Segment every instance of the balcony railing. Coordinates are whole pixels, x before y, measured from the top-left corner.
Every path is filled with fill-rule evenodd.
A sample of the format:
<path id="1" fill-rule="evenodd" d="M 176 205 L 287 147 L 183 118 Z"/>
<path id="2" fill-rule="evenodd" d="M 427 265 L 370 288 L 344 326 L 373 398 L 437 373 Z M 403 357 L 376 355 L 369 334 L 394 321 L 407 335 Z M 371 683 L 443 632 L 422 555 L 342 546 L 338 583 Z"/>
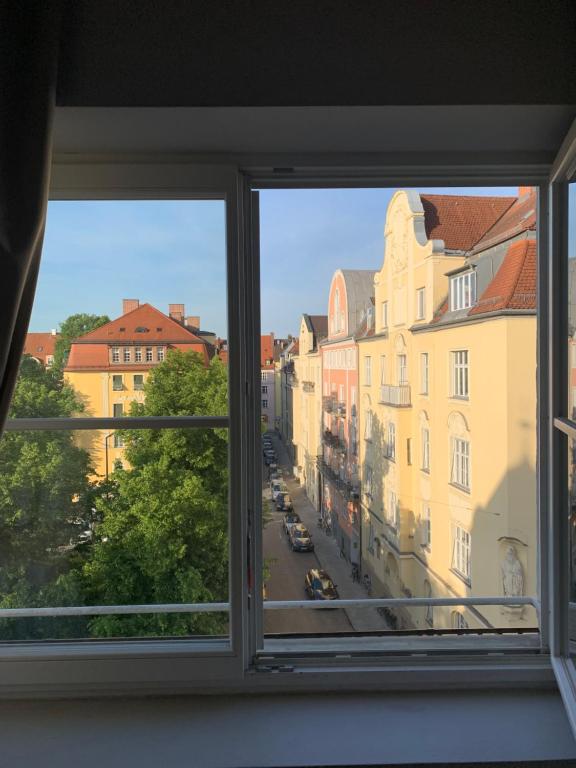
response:
<path id="1" fill-rule="evenodd" d="M 329 430 L 324 430 L 323 435 L 323 440 L 324 444 L 331 447 L 335 450 L 345 452 L 347 448 L 345 440 Z"/>
<path id="2" fill-rule="evenodd" d="M 317 465 L 319 470 L 324 477 L 333 485 L 334 485 L 347 500 L 357 500 L 359 497 L 359 487 L 348 480 L 343 480 L 335 470 L 322 458 L 318 456 Z"/>
<path id="3" fill-rule="evenodd" d="M 411 397 L 410 386 L 406 384 L 396 386 L 390 385 L 382 385 L 380 388 L 380 403 L 397 407 L 407 407 L 411 406 Z"/>
<path id="4" fill-rule="evenodd" d="M 312 381 L 303 381 L 302 383 L 303 391 L 306 393 L 313 393 L 315 389 L 315 383 Z"/>

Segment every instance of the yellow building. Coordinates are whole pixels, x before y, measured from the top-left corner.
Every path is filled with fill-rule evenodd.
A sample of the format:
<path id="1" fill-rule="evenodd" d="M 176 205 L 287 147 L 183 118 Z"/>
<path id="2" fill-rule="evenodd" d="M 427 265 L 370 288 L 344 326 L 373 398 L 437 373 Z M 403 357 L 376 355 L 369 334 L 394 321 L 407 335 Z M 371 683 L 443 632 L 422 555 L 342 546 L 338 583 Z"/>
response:
<path id="1" fill-rule="evenodd" d="M 294 379 L 292 409 L 293 419 L 292 423 L 295 460 L 294 474 L 304 487 L 308 497 L 317 510 L 320 507 L 320 475 L 317 462 L 322 455 L 322 361 L 318 343 L 327 336 L 327 316 L 302 314 L 300 325 L 297 352 L 293 357 L 294 367 Z"/>
<path id="2" fill-rule="evenodd" d="M 128 415 L 132 402 L 144 402 L 144 384 L 150 370 L 164 361 L 167 353 L 170 349 L 191 350 L 200 353 L 207 365 L 212 354 L 212 345 L 198 335 L 199 317 L 189 318 L 185 317 L 184 304 L 169 304 L 169 315 L 165 315 L 149 304 L 140 305 L 139 300 L 123 300 L 123 313 L 120 317 L 74 340 L 72 344 L 64 374 L 66 380 L 77 390 L 85 405 L 85 411 L 82 415 L 97 417 L 120 417 Z M 121 436 L 114 431 L 93 430 L 80 433 L 79 441 L 90 453 L 96 474 L 105 477 L 123 460 L 123 446 Z"/>
<path id="3" fill-rule="evenodd" d="M 360 459 L 362 475 L 362 569 L 371 576 L 374 596 L 411 597 L 463 597 L 536 595 L 537 568 L 536 409 L 536 195 L 530 188 L 520 188 L 519 198 L 421 195 L 412 190 L 395 193 L 386 212 L 384 263 L 375 278 L 375 318 L 358 332 L 360 383 Z M 537 623 L 532 608 L 480 606 L 395 609 L 393 616 L 400 626 L 446 628 L 532 627 Z"/>

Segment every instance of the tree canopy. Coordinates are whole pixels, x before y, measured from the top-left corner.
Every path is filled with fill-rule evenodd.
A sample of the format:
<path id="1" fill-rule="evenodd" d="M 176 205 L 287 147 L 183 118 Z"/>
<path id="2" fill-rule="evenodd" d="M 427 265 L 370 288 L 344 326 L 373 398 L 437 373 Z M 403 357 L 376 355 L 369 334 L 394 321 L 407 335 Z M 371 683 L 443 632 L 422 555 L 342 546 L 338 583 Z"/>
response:
<path id="1" fill-rule="evenodd" d="M 110 318 L 106 315 L 96 315 L 84 313 L 80 313 L 69 316 L 60 326 L 59 335 L 55 343 L 54 362 L 54 370 L 60 372 L 65 368 L 67 361 L 72 341 L 76 338 L 109 322 Z"/>

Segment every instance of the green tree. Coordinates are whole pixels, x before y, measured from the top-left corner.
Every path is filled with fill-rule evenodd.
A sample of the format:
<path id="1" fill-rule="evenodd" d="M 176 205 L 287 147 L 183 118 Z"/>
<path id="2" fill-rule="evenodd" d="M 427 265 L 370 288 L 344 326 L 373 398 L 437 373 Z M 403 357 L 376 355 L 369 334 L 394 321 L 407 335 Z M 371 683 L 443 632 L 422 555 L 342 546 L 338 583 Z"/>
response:
<path id="1" fill-rule="evenodd" d="M 70 315 L 60 326 L 59 335 L 55 345 L 54 362 L 53 369 L 58 377 L 66 365 L 72 341 L 76 338 L 105 324 L 110 322 L 110 318 L 106 315 L 101 316 L 83 313 Z"/>
<path id="2" fill-rule="evenodd" d="M 225 429 L 168 429 L 123 431 L 129 468 L 112 474 L 113 490 L 95 501 L 102 519 L 88 562 L 83 566 L 86 600 L 93 604 L 141 604 L 226 601 L 228 597 L 228 435 Z M 132 408 L 132 415 L 222 415 L 227 413 L 227 370 L 217 358 L 206 368 L 198 353 L 171 351 L 163 363 L 151 371 L 145 386 L 145 402 Z M 219 634 L 226 630 L 227 616 L 208 614 L 163 614 L 96 617 L 89 622 L 95 636 Z"/>
<path id="3" fill-rule="evenodd" d="M 70 570 L 76 545 L 82 532 L 90 523 L 91 511 L 88 476 L 91 470 L 88 453 L 75 446 L 71 432 L 18 431 L 5 433 L 0 441 L 0 607 L 28 607 L 69 604 L 79 599 L 78 589 L 65 577 Z M 82 408 L 73 389 L 59 380 L 29 356 L 25 356 L 22 361 L 9 415 L 14 418 L 69 416 Z M 53 620 L 6 621 L 0 622 L 0 637 L 50 637 L 55 629 Z"/>

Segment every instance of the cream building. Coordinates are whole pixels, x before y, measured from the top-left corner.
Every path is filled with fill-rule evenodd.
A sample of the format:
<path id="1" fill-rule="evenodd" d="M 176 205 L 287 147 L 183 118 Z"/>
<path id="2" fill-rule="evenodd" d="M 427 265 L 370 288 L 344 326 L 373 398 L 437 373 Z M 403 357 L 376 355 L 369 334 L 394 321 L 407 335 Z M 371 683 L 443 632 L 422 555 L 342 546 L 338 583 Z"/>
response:
<path id="1" fill-rule="evenodd" d="M 467 197 L 452 195 L 420 195 L 414 191 L 397 191 L 389 204 L 386 217 L 384 263 L 375 278 L 375 324 L 359 332 L 360 458 L 362 477 L 362 570 L 370 575 L 374 596 L 413 597 L 456 597 L 536 595 L 537 562 L 536 443 L 536 195 L 530 188 L 520 188 L 519 197 Z M 393 619 L 406 628 L 446 628 L 533 627 L 537 622 L 532 608 L 476 607 L 395 609 Z"/>
<path id="2" fill-rule="evenodd" d="M 295 462 L 294 472 L 296 477 L 304 487 L 308 497 L 317 510 L 319 509 L 321 493 L 318 463 L 322 456 L 322 358 L 317 344 L 327 336 L 327 316 L 302 314 L 298 340 L 298 353 L 293 357 L 294 367 L 294 380 L 292 409 L 293 419 L 293 432 L 292 441 L 294 446 Z"/>

